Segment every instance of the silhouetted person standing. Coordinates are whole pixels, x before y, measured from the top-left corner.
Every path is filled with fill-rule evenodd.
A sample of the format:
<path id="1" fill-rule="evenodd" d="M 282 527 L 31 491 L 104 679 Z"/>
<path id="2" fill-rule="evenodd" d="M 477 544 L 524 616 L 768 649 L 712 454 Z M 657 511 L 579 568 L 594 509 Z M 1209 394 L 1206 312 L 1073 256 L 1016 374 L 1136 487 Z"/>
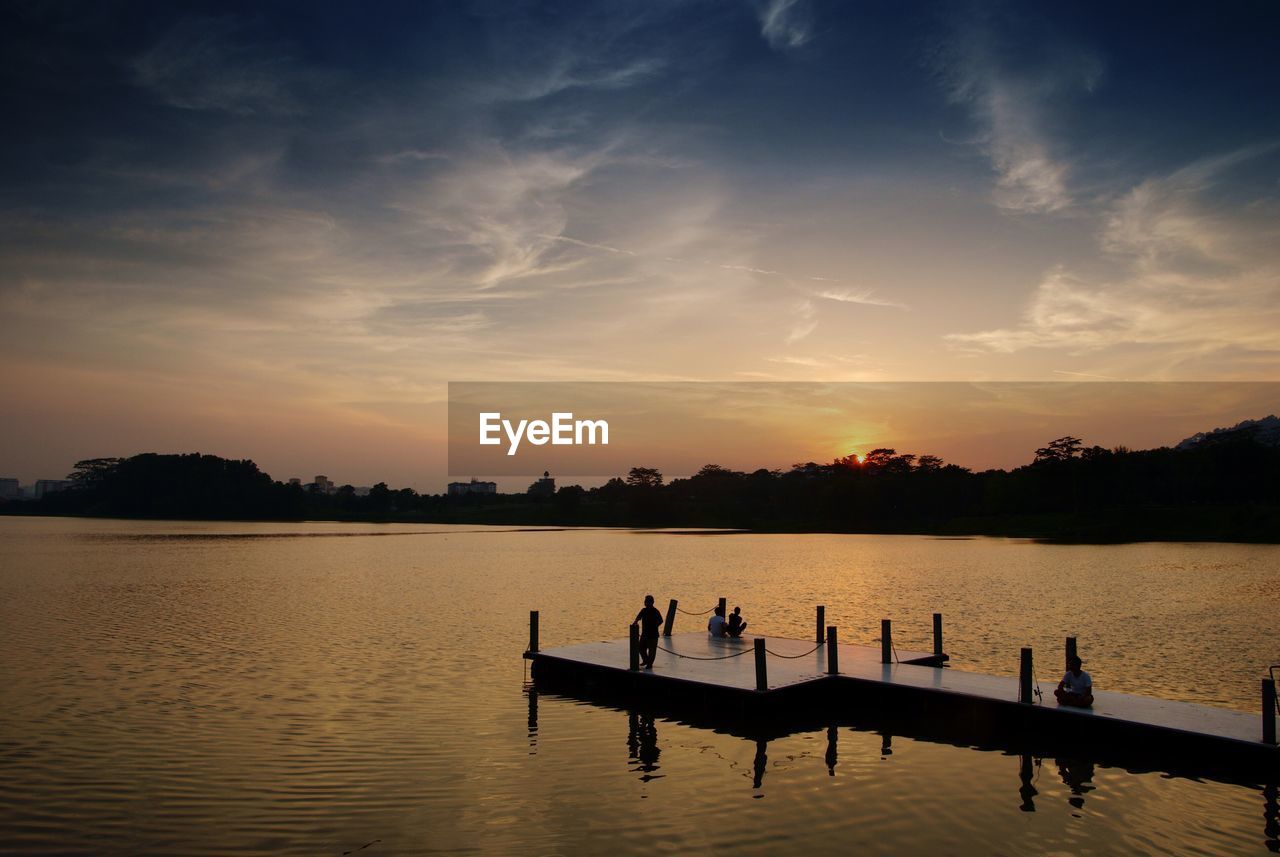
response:
<path id="1" fill-rule="evenodd" d="M 644 600 L 645 607 L 635 617 L 634 624 L 640 625 L 640 655 L 642 660 L 643 668 L 652 670 L 655 659 L 660 629 L 663 621 L 662 613 L 654 606 L 654 596 L 648 594 Z"/>

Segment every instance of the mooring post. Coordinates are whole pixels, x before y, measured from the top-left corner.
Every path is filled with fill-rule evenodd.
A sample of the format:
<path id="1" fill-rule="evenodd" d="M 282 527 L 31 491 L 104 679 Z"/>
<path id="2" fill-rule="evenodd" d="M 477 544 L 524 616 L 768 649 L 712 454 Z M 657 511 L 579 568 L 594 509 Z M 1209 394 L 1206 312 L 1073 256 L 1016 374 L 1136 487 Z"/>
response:
<path id="1" fill-rule="evenodd" d="M 724 597 L 720 597 L 718 600 L 719 611 L 722 616 L 726 615 L 727 607 L 727 599 Z"/>
<path id="2" fill-rule="evenodd" d="M 1031 647 L 1022 647 L 1021 652 L 1020 677 L 1019 684 L 1019 703 L 1032 704 L 1032 676 L 1033 664 Z"/>
<path id="3" fill-rule="evenodd" d="M 664 625 L 663 636 L 669 637 L 671 636 L 678 604 L 677 599 L 670 599 Z"/>
<path id="4" fill-rule="evenodd" d="M 764 638 L 757 637 L 754 641 L 754 648 L 757 691 L 762 692 L 769 690 L 768 689 L 765 642 Z"/>
<path id="5" fill-rule="evenodd" d="M 1065 660 L 1066 664 L 1065 668 L 1069 669 L 1069 664 L 1072 658 L 1077 656 L 1077 638 L 1073 636 L 1065 637 Z"/>
<path id="6" fill-rule="evenodd" d="M 942 618 L 942 614 L 935 612 L 933 615 L 933 651 L 935 656 L 944 654 L 943 641 Z"/>
<path id="7" fill-rule="evenodd" d="M 825 607 L 819 604 L 816 609 L 816 631 L 815 642 L 821 645 L 824 641 L 825 619 Z"/>
<path id="8" fill-rule="evenodd" d="M 881 625 L 882 629 L 881 633 L 882 653 L 882 664 L 888 664 L 892 663 L 892 650 L 891 619 L 882 619 Z"/>
<path id="9" fill-rule="evenodd" d="M 839 674 L 838 656 L 837 631 L 836 626 L 827 626 L 825 630 L 826 636 L 827 673 L 831 675 Z"/>
<path id="10" fill-rule="evenodd" d="M 1277 701 L 1275 681 L 1270 678 L 1264 678 L 1261 683 L 1263 712 L 1262 739 L 1264 744 L 1277 745 L 1276 722 L 1276 705 Z"/>
<path id="11" fill-rule="evenodd" d="M 639 627 L 633 622 L 629 627 L 629 671 L 639 671 Z"/>
<path id="12" fill-rule="evenodd" d="M 530 610 L 529 641 L 528 651 L 537 653 L 539 650 L 539 610 Z"/>

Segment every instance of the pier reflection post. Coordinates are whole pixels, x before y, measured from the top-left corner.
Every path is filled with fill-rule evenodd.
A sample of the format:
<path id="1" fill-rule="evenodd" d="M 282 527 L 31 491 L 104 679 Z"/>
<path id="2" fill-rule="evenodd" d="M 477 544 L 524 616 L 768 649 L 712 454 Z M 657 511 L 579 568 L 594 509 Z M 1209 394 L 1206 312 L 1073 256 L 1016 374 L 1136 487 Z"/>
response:
<path id="1" fill-rule="evenodd" d="M 1019 794 L 1022 801 L 1019 808 L 1025 812 L 1035 812 L 1034 797 L 1039 793 L 1033 784 L 1034 772 L 1033 760 L 1031 755 L 1025 753 L 1020 755 L 1019 775 L 1020 783 Z"/>
<path id="2" fill-rule="evenodd" d="M 768 745 L 768 741 L 764 739 L 758 739 L 756 743 L 756 752 L 753 763 L 753 788 L 757 789 L 761 788 L 767 765 L 768 759 L 767 753 Z"/>
<path id="3" fill-rule="evenodd" d="M 1264 844 L 1272 853 L 1280 853 L 1280 786 L 1273 782 L 1263 786 L 1264 808 Z"/>
<path id="4" fill-rule="evenodd" d="M 536 751 L 538 726 L 538 692 L 534 684 L 530 683 L 526 687 L 526 692 L 528 699 L 528 717 L 527 722 L 529 745 L 532 751 Z"/>
<path id="5" fill-rule="evenodd" d="M 825 756 L 825 760 L 828 770 L 829 776 L 835 777 L 835 768 L 838 762 L 838 731 L 837 726 L 833 725 L 828 727 L 827 732 L 827 738 L 828 742 Z"/>

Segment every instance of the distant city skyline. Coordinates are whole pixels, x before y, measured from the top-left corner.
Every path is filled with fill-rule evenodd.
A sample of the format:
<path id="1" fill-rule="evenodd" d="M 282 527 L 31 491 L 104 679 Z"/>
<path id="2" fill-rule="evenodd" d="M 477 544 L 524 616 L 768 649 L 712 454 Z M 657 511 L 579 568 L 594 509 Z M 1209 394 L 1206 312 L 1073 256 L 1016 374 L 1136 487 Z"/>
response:
<path id="1" fill-rule="evenodd" d="M 803 0 L 731 3 L 425 4 L 391 10 L 266 3 L 241 12 L 219 4 L 17 4 L 4 11 L 0 204 L 0 392 L 9 409 L 0 431 L 0 475 L 59 479 L 80 458 L 194 451 L 253 460 L 276 479 L 328 472 L 338 484 L 389 484 L 437 494 L 447 484 L 445 384 L 452 380 L 755 381 L 1278 380 L 1280 365 L 1280 12 L 1268 5 L 819 4 Z M 1030 460 L 1012 444 L 973 453 L 969 466 Z M 761 450 L 759 466 L 788 466 L 802 449 Z"/>

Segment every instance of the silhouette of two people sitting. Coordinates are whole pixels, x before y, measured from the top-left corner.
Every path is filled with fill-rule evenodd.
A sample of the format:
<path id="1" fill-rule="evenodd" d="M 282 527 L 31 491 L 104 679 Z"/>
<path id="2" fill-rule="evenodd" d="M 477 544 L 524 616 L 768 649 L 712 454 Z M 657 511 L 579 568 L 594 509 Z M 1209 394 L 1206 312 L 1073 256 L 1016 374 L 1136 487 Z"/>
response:
<path id="1" fill-rule="evenodd" d="M 724 609 L 717 605 L 708 623 L 708 633 L 711 638 L 740 638 L 748 625 L 742 620 L 740 607 L 735 607 L 733 612 L 726 621 Z"/>
<path id="2" fill-rule="evenodd" d="M 1055 696 L 1059 704 L 1085 708 L 1092 707 L 1094 700 L 1092 693 L 1092 682 L 1089 673 L 1082 670 L 1082 660 L 1077 656 L 1073 655 L 1067 660 L 1068 669 L 1055 691 Z"/>

